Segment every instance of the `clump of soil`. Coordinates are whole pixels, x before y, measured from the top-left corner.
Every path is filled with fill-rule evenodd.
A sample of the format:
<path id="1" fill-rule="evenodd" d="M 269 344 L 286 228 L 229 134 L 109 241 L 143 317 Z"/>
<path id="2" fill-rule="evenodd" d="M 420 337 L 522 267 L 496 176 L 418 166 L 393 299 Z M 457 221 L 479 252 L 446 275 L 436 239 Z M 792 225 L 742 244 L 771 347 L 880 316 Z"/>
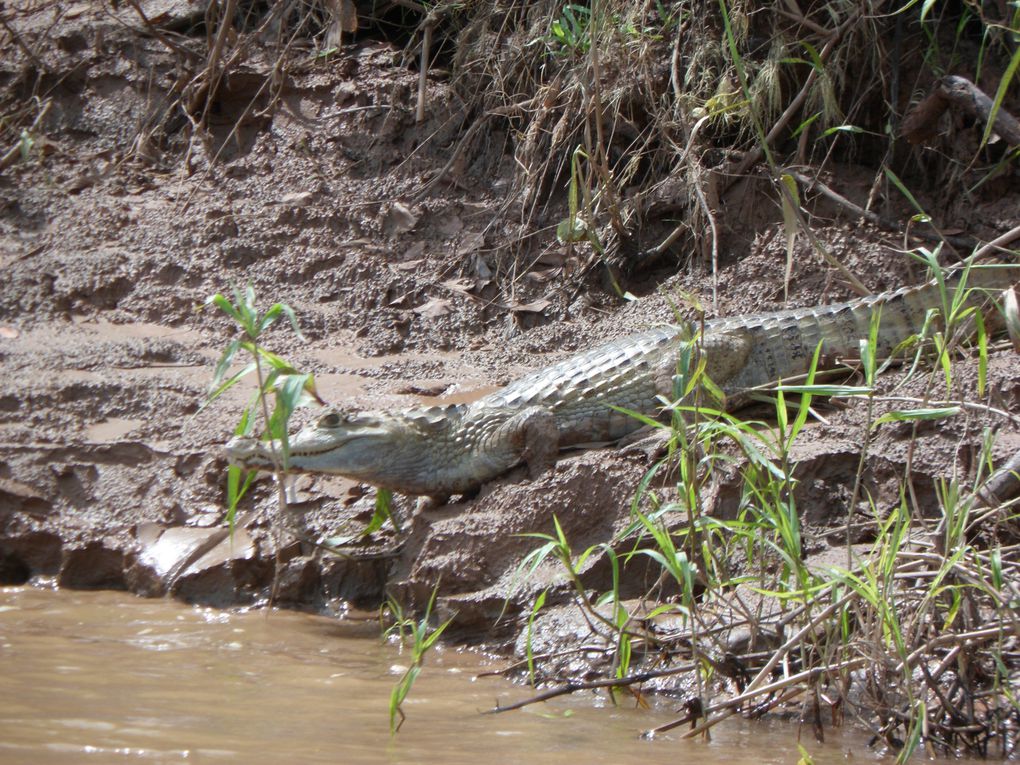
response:
<path id="1" fill-rule="evenodd" d="M 575 552 L 614 541 L 632 522 L 631 501 L 651 462 L 642 448 L 573 454 L 534 482 L 518 471 L 482 488 L 478 496 L 420 514 L 401 496 L 395 508 L 410 524 L 399 546 L 386 532 L 368 539 L 356 560 L 326 555 L 318 544 L 362 527 L 373 513 L 372 491 L 339 478 L 304 477 L 287 517 L 278 517 L 274 488 L 259 480 L 240 507 L 235 534 L 226 533 L 224 444 L 250 394 L 240 387 L 203 408 L 217 358 L 236 331 L 223 315 L 200 307 L 209 295 L 250 284 L 266 305 L 281 299 L 294 308 L 307 341 L 298 343 L 282 324 L 265 342 L 299 368 L 315 373 L 321 395 L 343 408 L 382 408 L 467 399 L 570 352 L 703 307 L 707 315 L 738 315 L 852 298 L 849 274 L 875 292 L 918 282 L 925 272 L 903 249 L 939 246 L 945 263 L 990 240 L 1014 248 L 1020 198 L 1015 150 L 1006 139 L 984 143 L 987 112 L 949 105 L 915 146 L 895 133 L 916 100 L 940 87 L 933 61 L 968 79 L 991 95 L 1006 76 L 1002 29 L 966 7 L 931 20 L 868 12 L 866 3 L 836 3 L 835 16 L 809 2 L 800 17 L 786 3 L 753 11 L 736 2 L 726 23 L 714 2 L 622 4 L 601 21 L 569 4 L 484 2 L 420 17 L 406 10 L 376 17 L 359 5 L 357 32 L 325 3 L 300 17 L 242 2 L 235 18 L 221 19 L 222 3 L 14 3 L 6 9 L 0 66 L 0 267 L 0 358 L 0 582 L 52 577 L 67 587 L 118 587 L 218 604 L 265 602 L 274 583 L 278 604 L 342 611 L 347 603 L 375 606 L 388 595 L 421 608 L 435 588 L 461 639 L 522 651 L 534 596 L 545 590 L 551 610 L 533 623 L 536 644 L 554 653 L 591 627 L 564 606 L 579 596 L 559 565 L 542 564 L 524 581 L 519 565 L 557 518 Z M 891 517 L 903 501 L 937 531 L 941 481 L 974 482 L 986 439 L 995 464 L 1015 454 L 1020 366 L 1012 353 L 994 348 L 979 388 L 973 355 L 955 362 L 952 388 L 936 397 L 976 402 L 948 421 L 892 424 L 862 445 L 870 420 L 904 404 L 825 403 L 792 450 L 806 557 L 820 560 L 874 540 L 873 521 Z M 734 521 L 747 505 L 739 470 L 730 466 L 704 485 L 705 517 Z M 618 593 L 622 598 L 677 600 L 678 592 L 631 568 Z M 881 389 L 922 403 L 931 398 L 931 381 L 902 371 L 886 376 Z M 613 587 L 611 556 L 591 556 L 579 572 L 590 591 Z M 546 679 L 599 668 L 599 658 L 543 664 Z M 664 473 L 651 486 L 661 507 L 676 499 L 676 477 Z M 749 679 L 713 654 L 717 687 Z M 873 726 L 890 742 L 902 720 L 891 712 Z M 997 106 L 1006 117 L 1020 107 L 1015 81 Z M 433 27 L 425 77 L 419 70 L 424 26 Z M 781 176 L 797 182 L 797 196 L 783 200 Z M 658 679 L 660 689 L 684 694 L 684 684 Z M 947 735 L 946 748 L 981 748 Z M 683 528 L 690 518 L 676 511 L 666 519 Z"/>

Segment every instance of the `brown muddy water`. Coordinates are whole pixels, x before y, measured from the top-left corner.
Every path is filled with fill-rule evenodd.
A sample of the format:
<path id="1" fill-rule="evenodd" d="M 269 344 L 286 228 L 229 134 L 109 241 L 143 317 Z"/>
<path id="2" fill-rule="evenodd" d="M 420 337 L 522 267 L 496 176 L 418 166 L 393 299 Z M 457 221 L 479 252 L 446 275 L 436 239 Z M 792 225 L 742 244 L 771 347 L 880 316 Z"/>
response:
<path id="1" fill-rule="evenodd" d="M 343 621 L 292 612 L 220 611 L 163 600 L 144 600 L 122 593 L 19 588 L 0 588 L 0 763 L 113 763 L 139 761 L 165 763 L 472 763 L 621 763 L 696 762 L 700 765 L 755 763 L 797 763 L 797 726 L 788 722 L 722 724 L 710 743 L 667 735 L 651 742 L 639 739 L 640 731 L 672 720 L 675 702 L 660 699 L 654 709 L 612 708 L 602 696 L 574 696 L 500 715 L 481 714 L 497 700 L 506 703 L 529 696 L 528 689 L 497 677 L 476 678 L 477 673 L 496 667 L 476 655 L 446 648 L 433 653 L 405 705 L 407 720 L 396 738 L 388 733 L 388 696 L 408 660 L 396 645 L 380 641 L 378 623 Z M 805 732 L 805 744 L 817 763 L 880 762 L 859 732 L 830 730 L 828 743 L 819 745 Z"/>

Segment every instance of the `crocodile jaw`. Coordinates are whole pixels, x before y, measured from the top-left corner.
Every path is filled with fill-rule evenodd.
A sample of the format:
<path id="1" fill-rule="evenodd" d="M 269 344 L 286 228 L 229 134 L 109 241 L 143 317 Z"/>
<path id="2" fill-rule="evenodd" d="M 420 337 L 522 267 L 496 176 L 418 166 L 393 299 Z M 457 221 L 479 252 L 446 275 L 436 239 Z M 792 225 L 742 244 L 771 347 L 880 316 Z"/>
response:
<path id="1" fill-rule="evenodd" d="M 444 466 L 434 463 L 433 459 L 444 454 L 441 444 L 419 432 L 412 422 L 401 416 L 370 413 L 340 415 L 332 413 L 288 438 L 289 453 L 285 473 L 322 473 L 338 475 L 357 481 L 412 494 L 430 494 L 434 492 L 435 474 Z M 248 470 L 277 471 L 284 451 L 281 440 L 261 441 L 248 437 L 235 437 L 226 444 L 225 451 L 229 464 Z"/>
<path id="2" fill-rule="evenodd" d="M 354 439 L 343 442 L 336 442 L 316 434 L 300 433 L 290 439 L 288 460 L 283 472 L 292 473 L 316 472 L 337 474 L 366 481 L 370 476 L 362 475 L 372 467 L 371 448 L 366 439 Z M 235 437 L 226 444 L 227 461 L 232 465 L 250 470 L 277 471 L 283 461 L 284 449 L 281 440 L 265 441 L 243 437 Z"/>

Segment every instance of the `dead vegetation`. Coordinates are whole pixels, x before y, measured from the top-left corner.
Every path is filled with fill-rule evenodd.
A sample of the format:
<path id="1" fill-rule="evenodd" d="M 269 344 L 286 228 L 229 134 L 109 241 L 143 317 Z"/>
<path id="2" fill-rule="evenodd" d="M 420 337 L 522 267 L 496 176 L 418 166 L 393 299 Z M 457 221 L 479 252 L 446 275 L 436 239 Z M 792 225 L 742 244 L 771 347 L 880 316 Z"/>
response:
<path id="1" fill-rule="evenodd" d="M 956 188 L 1011 176 L 1012 140 L 979 149 L 973 137 L 961 143 L 961 129 L 987 137 L 988 107 L 972 128 L 963 127 L 968 115 L 954 111 L 952 128 L 941 127 L 926 151 L 904 152 L 899 126 L 917 96 L 937 86 L 941 73 L 963 70 L 980 57 L 990 92 L 1011 80 L 1009 19 L 988 17 L 981 7 L 939 8 L 926 17 L 917 9 L 884 2 L 724 3 L 690 1 L 673 3 L 481 3 L 458 36 L 454 72 L 468 122 L 508 121 L 517 140 L 511 148 L 518 170 L 508 204 L 530 233 L 562 215 L 565 187 L 573 194 L 567 240 L 590 242 L 598 258 L 623 272 L 645 269 L 665 256 L 682 261 L 695 254 L 716 272 L 720 257 L 728 258 L 750 200 L 770 196 L 780 206 L 783 177 L 812 168 L 804 192 L 841 163 L 867 157 L 875 176 L 869 198 L 844 210 L 851 220 L 881 214 L 903 229 L 908 223 L 893 211 L 898 193 L 883 171 L 911 177 L 920 172 L 950 178 Z M 478 154 L 484 133 L 471 129 L 463 139 Z M 951 216 L 964 199 L 949 199 L 933 216 Z M 524 253 L 530 249 L 524 240 L 507 244 L 509 252 Z M 989 233 L 970 232 L 958 245 L 968 246 Z M 810 237 L 803 217 L 795 223 Z M 995 113 L 1006 112 L 1001 97 Z"/>

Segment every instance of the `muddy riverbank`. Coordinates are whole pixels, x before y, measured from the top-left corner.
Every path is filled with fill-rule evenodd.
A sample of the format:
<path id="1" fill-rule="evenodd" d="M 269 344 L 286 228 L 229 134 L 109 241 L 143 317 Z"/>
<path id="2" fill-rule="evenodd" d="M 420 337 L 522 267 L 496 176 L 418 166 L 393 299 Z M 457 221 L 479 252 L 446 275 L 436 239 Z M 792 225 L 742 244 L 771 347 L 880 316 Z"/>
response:
<path id="1" fill-rule="evenodd" d="M 340 615 L 350 605 L 374 609 L 389 596 L 419 610 L 438 586 L 438 614 L 455 617 L 450 636 L 525 656 L 529 643 L 548 654 L 593 639 L 602 658 L 590 664 L 557 656 L 541 670 L 550 681 L 615 661 L 589 614 L 569 608 L 578 590 L 552 557 L 523 578 L 520 563 L 559 522 L 575 554 L 601 544 L 622 557 L 636 489 L 652 465 L 647 448 L 599 449 L 573 453 L 534 481 L 519 469 L 460 501 L 418 514 L 411 498 L 395 498 L 408 532 L 399 540 L 388 528 L 359 543 L 355 558 L 327 554 L 319 543 L 358 532 L 373 513 L 373 490 L 339 478 L 301 477 L 291 509 L 280 518 L 271 479 L 261 478 L 242 503 L 233 534 L 225 524 L 226 463 L 221 451 L 253 389 L 241 385 L 204 408 L 217 357 L 235 332 L 223 315 L 200 307 L 209 295 L 251 283 L 265 307 L 278 299 L 294 307 L 305 339 L 298 342 L 284 322 L 266 337 L 267 347 L 316 377 L 318 391 L 331 405 L 364 410 L 467 400 L 570 353 L 703 307 L 709 315 L 737 315 L 849 299 L 855 293 L 832 259 L 876 292 L 918 282 L 926 272 L 902 250 L 936 244 L 904 233 L 944 234 L 943 263 L 1018 227 L 1020 199 L 1016 160 L 1002 140 L 981 148 L 982 121 L 949 113 L 926 145 L 879 137 L 878 97 L 836 83 L 845 118 L 819 117 L 833 133 L 789 124 L 774 149 L 898 228 L 889 232 L 801 184 L 803 231 L 791 243 L 772 169 L 753 158 L 752 122 L 730 98 L 717 45 L 712 87 L 677 72 L 700 61 L 690 41 L 689 3 L 675 3 L 614 26 L 604 53 L 634 55 L 602 77 L 615 131 L 604 141 L 615 185 L 598 193 L 599 164 L 581 159 L 596 130 L 582 118 L 589 47 L 563 41 L 537 10 L 495 5 L 482 15 L 442 20 L 418 120 L 421 20 L 390 9 L 381 20 L 359 5 L 359 31 L 335 50 L 328 13 L 307 22 L 242 13 L 217 44 L 219 24 L 189 3 L 19 3 L 6 7 L 0 80 L 5 155 L 0 176 L 0 503 L 0 584 L 52 579 L 63 588 L 117 588 L 215 606 L 267 603 Z M 791 450 L 803 562 L 820 567 L 879 537 L 870 524 L 892 518 L 906 495 L 926 531 L 938 530 L 944 480 L 972 484 L 985 456 L 997 465 L 1020 449 L 1012 414 L 1020 411 L 1020 362 L 1002 343 L 993 343 L 985 366 L 972 351 L 954 355 L 950 386 L 901 367 L 882 377 L 883 400 L 822 402 Z M 590 555 L 577 571 L 593 598 L 613 588 L 637 621 L 681 597 L 651 564 L 614 580 L 613 555 Z M 732 445 L 701 488 L 699 513 L 735 522 L 749 503 Z M 530 41 L 543 68 L 513 109 L 484 90 L 510 71 L 512 51 Z M 868 428 L 881 413 L 946 399 L 976 402 L 952 418 Z M 839 34 L 873 34 L 890 56 L 895 28 L 876 15 L 848 14 Z M 675 473 L 661 472 L 642 508 L 666 507 L 681 496 Z M 923 93 L 937 80 L 910 47 L 898 71 Z M 574 197 L 590 236 L 556 237 Z M 688 87 L 671 121 L 641 108 Z M 767 51 L 750 35 L 738 47 L 760 72 Z M 780 13 L 791 46 L 827 18 L 799 25 Z M 728 102 L 740 119 L 698 123 L 704 111 Z M 693 187 L 685 146 L 696 146 L 705 186 Z M 989 54 L 981 86 L 994 94 L 999 58 Z M 779 93 L 790 98 L 805 80 L 802 71 L 785 79 Z M 898 118 L 910 109 L 909 87 L 892 93 Z M 680 505 L 663 519 L 674 530 L 690 520 Z M 743 414 L 775 425 L 775 409 L 764 406 Z M 716 669 L 719 688 L 750 679 Z M 548 608 L 530 621 L 534 599 L 544 591 Z M 916 204 L 933 216 L 934 227 L 912 219 Z M 641 659 L 655 666 L 657 647 L 645 645 Z M 318 410 L 300 410 L 295 425 L 316 418 Z M 1016 114 L 1015 84 L 1002 103 Z M 1002 649 L 1015 658 L 1015 634 Z M 721 667 L 726 650 L 708 652 Z"/>

